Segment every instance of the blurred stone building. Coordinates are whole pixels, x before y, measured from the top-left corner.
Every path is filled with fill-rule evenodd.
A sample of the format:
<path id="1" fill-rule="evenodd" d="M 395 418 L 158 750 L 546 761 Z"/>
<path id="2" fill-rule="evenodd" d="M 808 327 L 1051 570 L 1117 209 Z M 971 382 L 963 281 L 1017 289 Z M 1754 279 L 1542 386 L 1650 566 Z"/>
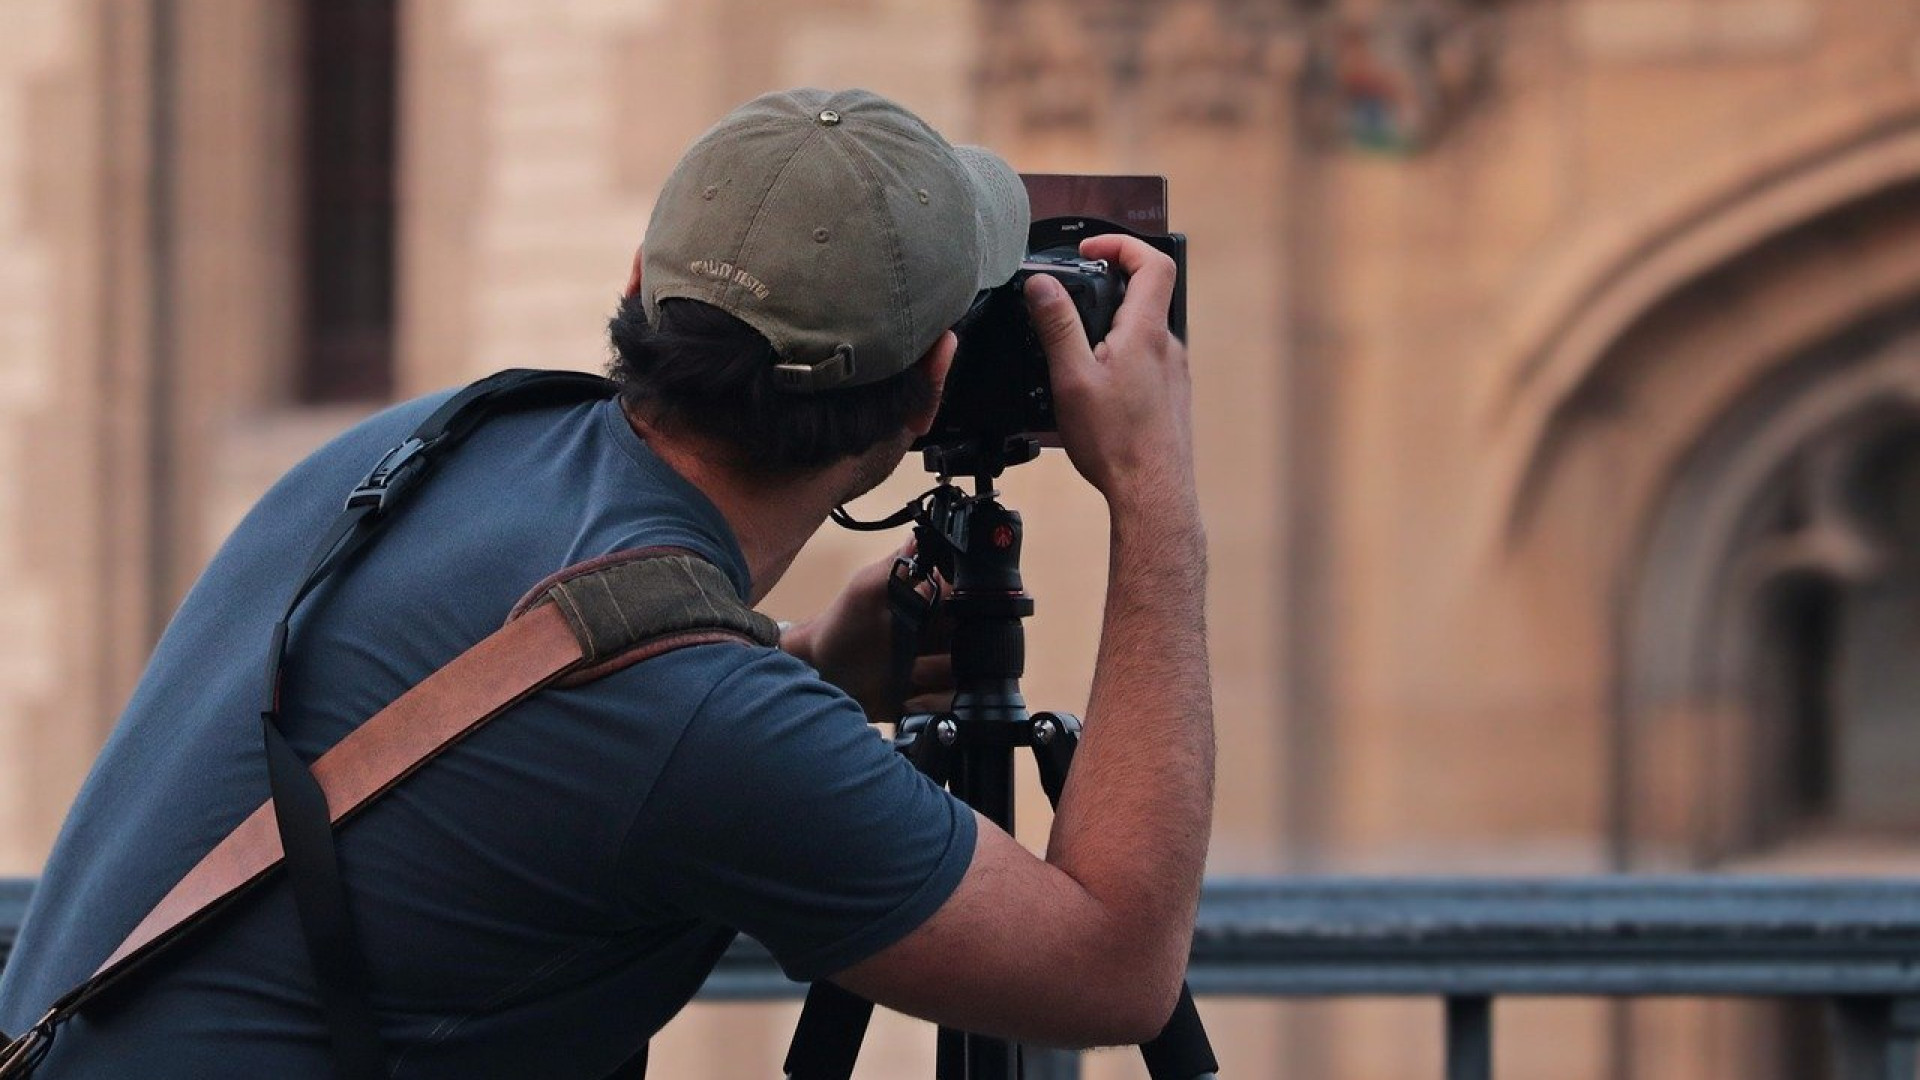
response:
<path id="1" fill-rule="evenodd" d="M 683 146 L 729 106 L 778 85 L 865 85 L 902 98 L 955 138 L 992 144 L 1026 171 L 1165 173 L 1191 250 L 1191 316 L 1222 757 L 1215 872 L 1558 873 L 1704 868 L 1900 873 L 1920 863 L 1920 8 L 1888 0 L 439 0 L 0 0 L 0 770 L 0 872 L 33 873 L 165 619 L 232 522 L 283 467 L 378 404 L 510 366 L 601 367 L 602 331 L 659 183 Z M 1502 1075 L 1576 1080 L 1816 1077 L 1817 1027 L 1791 1009 L 1503 1002 Z M 1029 699 L 1069 710 L 1084 705 L 1103 579 L 1102 508 L 1059 459 L 1011 473 L 1005 489 L 1029 520 L 1028 583 L 1039 599 Z M 1208 1004 L 1230 1075 L 1369 1080 L 1439 1074 L 1434 1005 Z M 660 1043 L 662 1075 L 770 1074 L 794 1010 L 713 1006 L 683 1016 Z M 767 607 L 800 615 L 889 541 L 826 532 Z M 866 1055 L 871 1076 L 930 1075 L 927 1033 L 904 1022 L 882 1026 Z M 924 479 L 902 475 L 867 508 L 884 509 Z M 1108 1054 L 1091 1075 L 1137 1076 L 1137 1064 Z"/>

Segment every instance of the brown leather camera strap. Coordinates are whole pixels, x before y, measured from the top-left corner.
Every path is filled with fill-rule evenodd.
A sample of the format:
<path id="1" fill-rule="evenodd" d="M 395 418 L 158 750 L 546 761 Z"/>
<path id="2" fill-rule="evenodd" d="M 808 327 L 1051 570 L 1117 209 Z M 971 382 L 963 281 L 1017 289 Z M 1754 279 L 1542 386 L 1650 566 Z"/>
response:
<path id="1" fill-rule="evenodd" d="M 315 761 L 310 769 L 326 796 L 330 819 L 336 826 L 467 735 L 541 689 L 566 678 L 570 685 L 682 647 L 722 641 L 777 647 L 779 632 L 772 622 L 741 604 L 723 573 L 700 558 L 671 548 L 624 552 L 566 569 L 536 586 L 505 625 L 389 704 Z M 190 929 L 203 922 L 281 865 L 283 854 L 270 800 L 256 809 L 194 866 L 136 927 L 91 978 L 62 997 L 54 1010 L 62 1020 Z"/>
<path id="2" fill-rule="evenodd" d="M 483 724 L 580 664 L 586 652 L 559 606 L 549 603 L 522 614 L 402 695 L 317 759 L 311 769 L 326 797 L 331 821 L 336 825 Z M 245 818 L 167 893 L 92 976 L 63 996 L 41 1021 L 0 1054 L 0 1077 L 29 1076 L 52 1042 L 54 1029 L 90 1001 L 257 884 L 284 860 L 270 800 Z"/>
<path id="3" fill-rule="evenodd" d="M 414 687 L 351 733 L 313 763 L 312 772 L 327 797 L 330 818 L 336 825 L 465 735 L 564 673 L 580 660 L 582 651 L 560 611 L 550 604 L 517 619 Z M 109 978 L 122 966 L 191 925 L 280 863 L 282 851 L 270 803 L 261 805 L 207 854 L 143 919 L 96 973 L 95 978 Z"/>
<path id="4" fill-rule="evenodd" d="M 335 825 L 478 727 L 579 664 L 586 652 L 558 605 L 546 604 L 516 618 L 389 704 L 315 761 L 311 770 L 326 797 L 331 820 Z M 137 925 L 91 977 L 62 996 L 43 1018 L 0 1054 L 0 1077 L 29 1076 L 50 1045 L 56 1028 L 90 1001 L 257 884 L 284 860 L 270 799 L 249 815 L 192 868 Z"/>

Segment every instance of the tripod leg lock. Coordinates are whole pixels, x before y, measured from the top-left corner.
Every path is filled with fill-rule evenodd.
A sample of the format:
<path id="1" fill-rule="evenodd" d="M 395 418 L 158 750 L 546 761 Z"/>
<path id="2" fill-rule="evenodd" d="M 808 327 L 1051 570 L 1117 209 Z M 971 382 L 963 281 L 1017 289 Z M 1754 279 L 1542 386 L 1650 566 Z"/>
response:
<path id="1" fill-rule="evenodd" d="M 892 746 L 920 771 L 938 784 L 945 786 L 950 778 L 952 750 L 957 740 L 958 729 L 951 714 L 918 714 L 901 718 Z M 954 731 L 954 737 L 948 739 L 943 733 L 948 730 Z"/>
<path id="2" fill-rule="evenodd" d="M 1064 740 L 1077 744 L 1083 730 L 1083 724 L 1077 716 L 1067 713 L 1042 712 L 1034 715 L 1031 719 L 1033 745 L 1039 748 L 1048 748 L 1053 746 L 1056 740 Z"/>

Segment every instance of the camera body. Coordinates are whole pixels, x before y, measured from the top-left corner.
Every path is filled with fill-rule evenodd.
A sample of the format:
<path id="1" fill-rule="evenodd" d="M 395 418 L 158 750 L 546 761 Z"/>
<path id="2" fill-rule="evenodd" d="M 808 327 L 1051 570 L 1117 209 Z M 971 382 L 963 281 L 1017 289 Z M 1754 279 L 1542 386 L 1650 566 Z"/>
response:
<path id="1" fill-rule="evenodd" d="M 996 446 L 1015 436 L 1034 436 L 1044 445 L 1057 445 L 1057 424 L 1046 355 L 1029 318 L 1024 298 L 1025 281 L 1038 273 L 1058 279 L 1074 303 L 1091 345 L 1103 341 L 1126 294 L 1126 280 L 1114 266 L 1079 255 L 1081 239 L 1115 232 L 1138 237 L 1174 258 L 1177 270 L 1175 290 L 1169 312 L 1169 329 L 1185 340 L 1186 242 L 1183 234 L 1145 235 L 1109 221 L 1086 216 L 1067 216 L 1037 221 L 1030 227 L 1028 255 L 1009 282 L 984 294 L 956 328 L 959 344 L 939 412 L 929 433 L 914 444 L 915 449 L 966 445 Z"/>

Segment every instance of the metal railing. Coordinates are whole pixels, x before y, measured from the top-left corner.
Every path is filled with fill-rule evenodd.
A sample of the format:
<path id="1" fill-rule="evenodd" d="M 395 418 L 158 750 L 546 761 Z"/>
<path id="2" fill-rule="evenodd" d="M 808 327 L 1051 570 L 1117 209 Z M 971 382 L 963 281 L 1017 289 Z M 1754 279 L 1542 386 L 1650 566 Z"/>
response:
<path id="1" fill-rule="evenodd" d="M 1494 1000 L 1509 996 L 1686 997 L 1823 1000 L 1833 1007 L 1834 1080 L 1915 1080 L 1920 1034 L 1920 881 L 1769 879 L 1692 876 L 1543 879 L 1330 879 L 1211 881 L 1203 899 L 1189 975 L 1196 995 L 1250 997 L 1427 997 L 1445 1001 L 1446 1080 L 1488 1080 L 1493 1074 Z M 743 938 L 726 954 L 701 993 L 705 1001 L 796 999 L 805 987 L 786 980 L 763 949 Z M 10 946 L 32 883 L 0 880 L 0 964 Z M 1029 1073 L 1033 1080 L 1055 1080 L 1078 1073 L 1072 1055 L 1048 1055 Z"/>

